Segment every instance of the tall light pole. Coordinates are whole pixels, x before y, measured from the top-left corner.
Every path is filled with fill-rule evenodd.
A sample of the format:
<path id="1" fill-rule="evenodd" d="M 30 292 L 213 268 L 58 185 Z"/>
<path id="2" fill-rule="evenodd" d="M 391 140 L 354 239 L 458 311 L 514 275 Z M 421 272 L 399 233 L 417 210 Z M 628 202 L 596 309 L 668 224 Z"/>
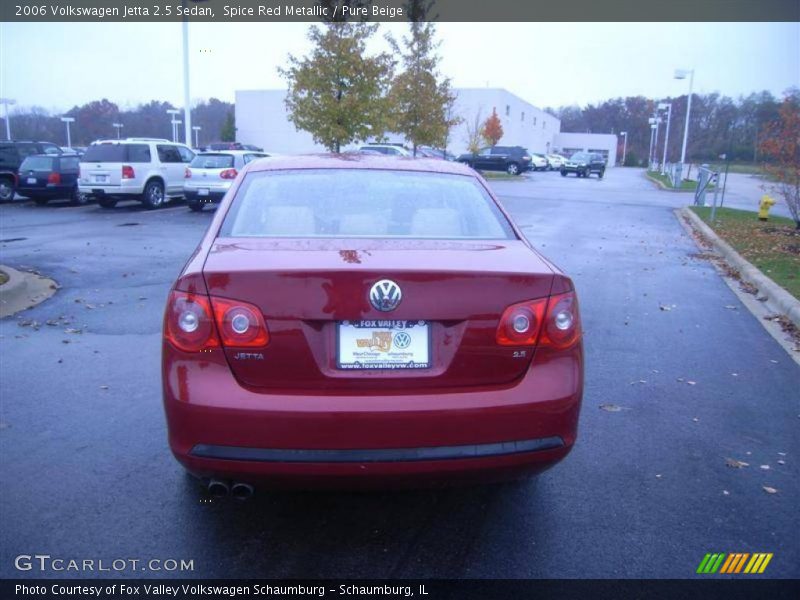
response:
<path id="1" fill-rule="evenodd" d="M 655 115 L 647 120 L 651 127 L 651 139 L 648 170 L 652 170 L 653 163 L 655 162 L 656 153 L 658 136 L 658 127 L 661 121 L 658 116 Z"/>
<path id="2" fill-rule="evenodd" d="M 620 133 L 623 137 L 624 142 L 623 143 L 623 148 L 622 165 L 624 168 L 625 164 L 626 156 L 627 138 L 628 134 L 627 131 L 624 131 Z"/>
<path id="3" fill-rule="evenodd" d="M 666 167 L 668 144 L 670 127 L 671 117 L 671 103 L 659 103 L 658 108 L 660 110 L 667 110 L 667 117 L 665 138 L 661 173 L 664 176 L 666 172 Z"/>
<path id="4" fill-rule="evenodd" d="M 181 111 L 177 109 L 169 109 L 165 112 L 171 116 L 172 134 L 172 141 L 175 142 L 177 141 L 176 115 L 180 114 Z"/>
<path id="5" fill-rule="evenodd" d="M 688 94 L 684 133 L 681 154 L 681 165 L 685 164 L 690 118 L 691 105 L 693 92 L 693 87 L 694 69 L 676 69 L 674 73 L 674 79 L 684 79 L 689 78 L 689 94 Z"/>
<path id="6" fill-rule="evenodd" d="M 0 104 L 4 105 L 5 109 L 5 114 L 6 136 L 7 140 L 11 141 L 10 121 L 10 117 L 9 106 L 16 105 L 16 100 L 9 98 L 0 98 Z"/>
<path id="7" fill-rule="evenodd" d="M 66 133 L 67 147 L 71 149 L 70 123 L 74 122 L 76 118 L 68 117 L 61 117 L 61 121 L 66 124 Z"/>
<path id="8" fill-rule="evenodd" d="M 195 133 L 195 148 L 199 149 L 199 133 L 202 128 L 201 126 L 192 126 L 192 129 Z"/>
<path id="9" fill-rule="evenodd" d="M 117 140 L 121 139 L 121 129 L 125 126 L 121 123 L 112 123 L 112 126 L 116 129 L 117 135 Z"/>
<path id="10" fill-rule="evenodd" d="M 191 122 L 191 109 L 190 98 L 189 75 L 189 43 L 188 16 L 184 16 L 182 26 L 183 48 L 183 76 L 184 108 L 185 144 L 191 145 L 191 133 L 192 129 Z M 182 0 L 183 7 L 186 8 L 186 0 Z M 186 15 L 187 11 L 183 13 Z"/>

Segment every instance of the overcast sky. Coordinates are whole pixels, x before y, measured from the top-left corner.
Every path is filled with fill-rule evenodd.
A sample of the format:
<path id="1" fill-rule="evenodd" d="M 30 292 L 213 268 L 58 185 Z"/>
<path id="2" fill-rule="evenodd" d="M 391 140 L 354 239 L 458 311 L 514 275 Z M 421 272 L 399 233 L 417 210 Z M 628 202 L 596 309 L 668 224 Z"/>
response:
<path id="1" fill-rule="evenodd" d="M 757 24 L 739 23 L 656 23 L 634 24 L 598 23 L 446 23 L 438 25 L 443 73 L 451 77 L 456 87 L 503 87 L 538 106 L 583 105 L 616 96 L 639 95 L 654 97 L 685 94 L 688 82 L 672 79 L 675 67 L 696 68 L 695 92 L 717 92 L 732 96 L 768 89 L 777 95 L 790 86 L 800 86 L 800 23 Z M 90 23 L 0 23 L 0 96 L 14 98 L 23 106 L 38 105 L 57 112 L 94 99 L 107 98 L 123 107 L 158 98 L 182 105 L 181 24 Z M 236 89 L 273 89 L 286 87 L 276 71 L 290 53 L 302 55 L 309 49 L 306 24 L 195 24 L 190 24 L 191 92 L 192 99 L 215 97 L 232 102 Z M 405 25 L 384 25 L 373 49 L 385 48 L 382 32 L 405 33 Z"/>

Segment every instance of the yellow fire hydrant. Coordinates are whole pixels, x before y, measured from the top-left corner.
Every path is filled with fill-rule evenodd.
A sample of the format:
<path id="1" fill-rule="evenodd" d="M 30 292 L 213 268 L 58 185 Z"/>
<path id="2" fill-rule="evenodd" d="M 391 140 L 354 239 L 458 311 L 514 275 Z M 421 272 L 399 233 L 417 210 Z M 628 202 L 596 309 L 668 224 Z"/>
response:
<path id="1" fill-rule="evenodd" d="M 761 199 L 759 206 L 758 217 L 760 221 L 767 221 L 769 216 L 769 211 L 771 207 L 775 204 L 775 200 L 768 195 L 764 194 Z"/>

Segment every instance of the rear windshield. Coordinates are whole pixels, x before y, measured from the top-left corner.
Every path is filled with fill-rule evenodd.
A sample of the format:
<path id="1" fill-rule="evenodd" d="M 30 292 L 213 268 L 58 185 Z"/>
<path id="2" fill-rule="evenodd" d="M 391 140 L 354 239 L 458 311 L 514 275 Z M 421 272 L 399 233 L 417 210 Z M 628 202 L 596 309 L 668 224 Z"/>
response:
<path id="1" fill-rule="evenodd" d="M 574 161 L 581 160 L 587 160 L 591 157 L 586 153 L 582 152 L 577 152 L 572 155 L 570 160 Z"/>
<path id="2" fill-rule="evenodd" d="M 118 162 L 139 163 L 150 162 L 150 150 L 148 144 L 96 144 L 89 147 L 86 152 L 81 158 L 81 162 Z"/>
<path id="3" fill-rule="evenodd" d="M 197 154 L 189 166 L 196 168 L 209 169 L 223 169 L 232 168 L 234 165 L 234 156 L 226 154 Z"/>
<path id="4" fill-rule="evenodd" d="M 43 156 L 30 156 L 25 158 L 20 167 L 20 171 L 34 170 L 35 171 L 52 171 L 54 158 Z"/>
<path id="5" fill-rule="evenodd" d="M 458 239 L 516 239 L 513 230 L 490 196 L 473 177 L 445 174 L 357 169 L 325 169 L 252 172 L 247 175 L 222 225 L 220 237 L 346 237 Z"/>

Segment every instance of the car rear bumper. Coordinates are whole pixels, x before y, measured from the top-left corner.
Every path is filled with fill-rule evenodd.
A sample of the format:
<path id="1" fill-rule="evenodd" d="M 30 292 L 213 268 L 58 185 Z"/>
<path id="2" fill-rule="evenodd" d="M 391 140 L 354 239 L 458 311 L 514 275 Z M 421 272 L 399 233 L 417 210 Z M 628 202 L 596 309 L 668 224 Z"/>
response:
<path id="1" fill-rule="evenodd" d="M 197 188 L 184 187 L 184 196 L 187 201 L 198 201 L 210 203 L 218 203 L 222 200 L 228 189 L 223 190 L 219 189 L 209 189 L 208 193 L 201 195 Z"/>
<path id="2" fill-rule="evenodd" d="M 16 193 L 27 198 L 63 198 L 68 197 L 73 193 L 74 187 L 72 186 L 42 186 L 38 187 L 32 186 L 18 186 L 16 189 Z"/>
<path id="3" fill-rule="evenodd" d="M 568 454 L 576 438 L 583 383 L 582 352 L 580 346 L 554 357 L 541 352 L 522 379 L 501 387 L 407 394 L 349 395 L 317 393 L 283 394 L 246 389 L 237 382 L 221 356 L 201 362 L 165 347 L 164 374 L 164 398 L 171 450 L 187 470 L 201 478 L 221 478 L 280 487 L 373 487 L 438 484 L 446 482 L 502 480 L 547 469 Z"/>
<path id="4" fill-rule="evenodd" d="M 96 197 L 100 197 L 104 196 L 115 197 L 137 196 L 143 194 L 143 186 L 137 183 L 117 185 L 110 185 L 79 183 L 79 192 L 85 194 Z"/>

